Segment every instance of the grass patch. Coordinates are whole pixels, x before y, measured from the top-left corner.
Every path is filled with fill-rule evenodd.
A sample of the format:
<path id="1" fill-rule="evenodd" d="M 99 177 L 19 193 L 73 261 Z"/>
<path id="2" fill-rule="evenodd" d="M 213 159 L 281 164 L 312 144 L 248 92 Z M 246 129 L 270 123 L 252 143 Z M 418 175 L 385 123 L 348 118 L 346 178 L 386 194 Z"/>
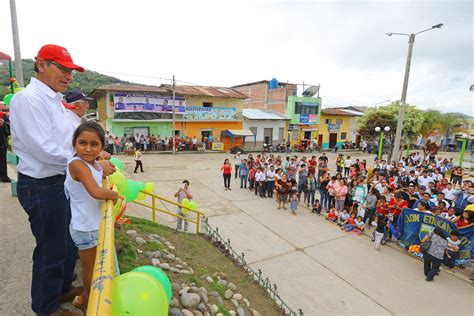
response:
<path id="1" fill-rule="evenodd" d="M 165 271 L 172 283 L 185 284 L 189 286 L 193 284 L 198 287 L 205 287 L 209 293 L 216 291 L 224 298 L 226 287 L 217 284 L 216 273 L 224 273 L 227 281 L 236 284 L 239 292 L 250 301 L 252 307 L 259 311 L 261 315 L 282 315 L 280 311 L 268 297 L 263 289 L 250 279 L 246 272 L 244 271 L 212 244 L 200 235 L 182 233 L 161 225 L 142 219 L 134 217 L 128 217 L 132 222 L 116 229 L 115 236 L 115 242 L 121 274 L 143 265 L 151 265 L 151 260 L 144 255 L 146 251 L 154 252 L 158 250 L 164 252 L 169 251 L 167 246 L 161 243 L 150 242 L 149 234 L 156 234 L 170 242 L 177 249 L 170 251 L 186 262 L 194 271 L 194 275 L 189 275 Z M 135 242 L 134 238 L 131 238 L 126 234 L 127 230 L 134 230 L 148 242 L 144 245 L 139 247 Z M 229 310 L 236 309 L 230 301 L 224 299 L 224 305 L 218 306 L 220 312 L 224 315 L 229 315 Z M 215 282 L 210 284 L 201 278 L 206 275 L 212 276 Z M 210 304 L 218 304 L 216 297 L 208 296 Z M 163 262 L 168 262 L 172 266 L 176 266 L 175 262 L 159 259 Z M 180 297 L 177 292 L 173 290 L 173 297 Z M 250 311 L 245 308 L 247 313 L 251 315 Z"/>

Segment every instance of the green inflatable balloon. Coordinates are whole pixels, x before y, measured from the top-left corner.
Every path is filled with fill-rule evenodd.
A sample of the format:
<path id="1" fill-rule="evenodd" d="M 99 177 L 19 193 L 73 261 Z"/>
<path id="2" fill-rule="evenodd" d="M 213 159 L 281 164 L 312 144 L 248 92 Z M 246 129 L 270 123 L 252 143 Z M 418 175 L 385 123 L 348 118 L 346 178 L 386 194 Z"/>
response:
<path id="1" fill-rule="evenodd" d="M 186 207 L 189 207 L 190 200 L 186 198 L 184 198 L 181 202 L 182 205 Z"/>
<path id="2" fill-rule="evenodd" d="M 127 189 L 127 181 L 125 177 L 120 171 L 116 171 L 116 172 L 109 176 L 109 183 L 111 184 L 115 184 L 117 187 L 118 189 L 118 193 L 123 196 Z"/>
<path id="3" fill-rule="evenodd" d="M 126 190 L 123 195 L 124 195 L 127 201 L 127 202 L 131 202 L 137 199 L 138 196 L 140 192 L 137 182 L 133 181 L 134 180 L 127 179 L 126 181 L 127 185 Z"/>
<path id="4" fill-rule="evenodd" d="M 113 282 L 113 294 L 112 315 L 117 316 L 128 316 L 132 315 L 149 316 L 168 316 L 168 305 L 169 305 L 165 291 L 162 285 L 155 279 L 147 273 L 133 271 L 121 275 L 115 278 Z"/>
<path id="5" fill-rule="evenodd" d="M 14 95 L 15 94 L 6 94 L 3 99 L 4 103 L 8 106 L 9 105 L 11 100 Z"/>
<path id="6" fill-rule="evenodd" d="M 117 158 L 114 157 L 110 159 L 110 162 L 115 166 L 117 170 L 122 171 L 123 169 L 123 165 L 121 161 Z"/>
<path id="7" fill-rule="evenodd" d="M 195 201 L 191 201 L 188 206 L 190 209 L 194 211 L 195 210 L 196 210 L 198 205 L 197 204 Z"/>
<path id="8" fill-rule="evenodd" d="M 159 282 L 163 287 L 165 291 L 167 298 L 168 305 L 171 301 L 172 297 L 172 288 L 169 279 L 163 270 L 159 268 L 152 266 L 141 266 L 139 267 L 134 269 L 133 272 L 141 272 L 149 274 L 151 276 Z"/>
<path id="9" fill-rule="evenodd" d="M 145 188 L 145 183 L 143 182 L 137 182 L 139 189 L 140 190 L 144 190 Z"/>

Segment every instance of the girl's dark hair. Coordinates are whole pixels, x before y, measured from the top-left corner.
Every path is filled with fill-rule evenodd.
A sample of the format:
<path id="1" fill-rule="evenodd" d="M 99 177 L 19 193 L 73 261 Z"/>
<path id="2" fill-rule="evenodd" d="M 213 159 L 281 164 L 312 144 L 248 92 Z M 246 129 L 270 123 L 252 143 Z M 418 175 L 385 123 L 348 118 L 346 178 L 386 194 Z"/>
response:
<path id="1" fill-rule="evenodd" d="M 446 237 L 443 230 L 441 228 L 437 227 L 435 227 L 434 232 L 436 234 L 441 237 L 441 238 L 446 239 Z"/>
<path id="2" fill-rule="evenodd" d="M 74 147 L 78 137 L 79 137 L 81 133 L 86 131 L 95 133 L 99 138 L 103 148 L 105 144 L 105 134 L 104 130 L 97 122 L 93 121 L 87 121 L 85 122 L 80 124 L 75 131 L 73 135 L 72 145 Z"/>

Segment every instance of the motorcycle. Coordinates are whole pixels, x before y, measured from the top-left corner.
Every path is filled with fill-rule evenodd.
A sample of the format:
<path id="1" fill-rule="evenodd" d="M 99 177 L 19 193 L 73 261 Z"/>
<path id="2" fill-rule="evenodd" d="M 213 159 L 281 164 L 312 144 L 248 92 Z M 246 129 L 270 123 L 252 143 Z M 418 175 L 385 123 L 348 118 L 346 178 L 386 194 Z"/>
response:
<path id="1" fill-rule="evenodd" d="M 264 143 L 262 148 L 262 152 L 273 152 L 274 150 L 274 149 L 273 145 Z"/>
<path id="2" fill-rule="evenodd" d="M 276 152 L 280 152 L 282 153 L 286 152 L 286 143 L 280 143 L 282 144 L 277 144 L 277 146 L 275 148 Z"/>

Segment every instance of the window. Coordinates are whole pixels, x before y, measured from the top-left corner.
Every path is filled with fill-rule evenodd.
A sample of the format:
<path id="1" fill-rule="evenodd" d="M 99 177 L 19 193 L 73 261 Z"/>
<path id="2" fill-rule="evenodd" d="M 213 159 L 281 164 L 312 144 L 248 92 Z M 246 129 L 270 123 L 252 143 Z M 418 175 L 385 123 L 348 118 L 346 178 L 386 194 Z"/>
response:
<path id="1" fill-rule="evenodd" d="M 211 102 L 203 102 L 203 107 L 212 107 L 213 105 L 213 103 Z"/>
<path id="2" fill-rule="evenodd" d="M 347 136 L 347 133 L 345 132 L 341 132 L 341 140 L 346 140 Z"/>
<path id="3" fill-rule="evenodd" d="M 325 124 L 331 124 L 331 119 L 326 119 L 325 122 Z"/>
<path id="4" fill-rule="evenodd" d="M 318 114 L 319 106 L 314 104 L 299 102 L 295 102 L 295 114 Z"/>
<path id="5" fill-rule="evenodd" d="M 342 124 L 342 119 L 336 119 L 336 124 Z"/>
<path id="6" fill-rule="evenodd" d="M 295 114 L 301 114 L 302 112 L 302 103 L 300 102 L 295 102 Z"/>

